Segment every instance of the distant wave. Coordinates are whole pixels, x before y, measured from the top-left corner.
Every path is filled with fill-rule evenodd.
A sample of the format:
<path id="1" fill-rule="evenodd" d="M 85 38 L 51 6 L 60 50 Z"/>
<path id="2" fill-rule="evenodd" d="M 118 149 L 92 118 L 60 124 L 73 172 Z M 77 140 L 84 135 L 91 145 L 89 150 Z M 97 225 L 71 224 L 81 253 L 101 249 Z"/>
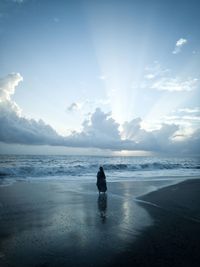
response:
<path id="1" fill-rule="evenodd" d="M 0 171 L 0 178 L 9 177 L 34 177 L 57 176 L 65 176 L 69 175 L 72 176 L 95 175 L 99 168 L 99 164 L 90 164 L 87 162 L 78 162 L 68 163 L 64 162 L 60 163 L 56 162 L 56 164 L 52 162 L 32 162 L 26 165 L 20 166 L 20 164 L 16 166 L 1 166 L 4 164 L 1 164 Z M 124 164 L 120 163 L 112 164 L 102 164 L 104 169 L 107 173 L 128 172 L 142 171 L 144 172 L 148 171 L 171 170 L 183 170 L 190 169 L 194 170 L 196 169 L 200 169 L 200 164 L 190 164 L 186 162 L 181 163 L 163 162 L 149 162 L 151 163 L 146 163 Z"/>
<path id="2" fill-rule="evenodd" d="M 131 164 L 105 164 L 104 167 L 105 170 L 127 170 L 131 171 L 140 170 L 162 170 L 167 169 L 165 170 L 176 169 L 200 169 L 200 165 L 194 165 L 192 166 L 188 164 L 184 163 L 185 164 L 177 163 L 168 163 L 152 162 L 154 163 L 149 163 Z"/>

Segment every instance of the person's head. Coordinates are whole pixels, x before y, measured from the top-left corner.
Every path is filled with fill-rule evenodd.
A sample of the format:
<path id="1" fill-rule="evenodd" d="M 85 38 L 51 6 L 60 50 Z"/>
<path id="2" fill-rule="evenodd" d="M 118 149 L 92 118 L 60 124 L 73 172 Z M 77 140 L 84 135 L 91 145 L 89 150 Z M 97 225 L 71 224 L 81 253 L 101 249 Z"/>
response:
<path id="1" fill-rule="evenodd" d="M 99 169 L 102 173 L 103 170 L 103 167 L 101 165 Z"/>

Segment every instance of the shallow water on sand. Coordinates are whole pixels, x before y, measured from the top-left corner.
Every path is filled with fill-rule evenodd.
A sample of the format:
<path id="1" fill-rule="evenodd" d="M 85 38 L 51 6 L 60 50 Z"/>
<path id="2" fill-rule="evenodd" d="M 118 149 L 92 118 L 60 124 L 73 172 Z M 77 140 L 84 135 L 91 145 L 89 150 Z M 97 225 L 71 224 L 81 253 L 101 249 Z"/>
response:
<path id="1" fill-rule="evenodd" d="M 1 208 L 0 219 L 0 249 L 1 255 L 0 260 L 1 266 L 64 266 L 95 266 L 107 264 L 119 253 L 125 251 L 130 242 L 137 238 L 144 227 L 150 226 L 153 222 L 147 211 L 138 205 L 134 200 L 135 194 L 130 194 L 132 185 L 128 184 L 121 185 L 117 183 L 112 183 L 112 190 L 107 194 L 98 195 L 95 185 L 90 183 L 30 183 L 20 182 L 8 187 L 2 187 L 0 198 Z"/>

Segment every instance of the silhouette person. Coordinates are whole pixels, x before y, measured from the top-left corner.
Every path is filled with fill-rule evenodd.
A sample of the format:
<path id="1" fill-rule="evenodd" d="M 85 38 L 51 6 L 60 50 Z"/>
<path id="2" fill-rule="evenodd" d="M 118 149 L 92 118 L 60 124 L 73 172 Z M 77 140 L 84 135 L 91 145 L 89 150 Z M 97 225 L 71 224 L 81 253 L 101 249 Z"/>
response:
<path id="1" fill-rule="evenodd" d="M 104 167 L 100 167 L 98 172 L 97 175 L 97 182 L 96 184 L 100 195 L 101 192 L 104 192 L 104 194 L 107 190 L 106 178 L 103 168 Z"/>

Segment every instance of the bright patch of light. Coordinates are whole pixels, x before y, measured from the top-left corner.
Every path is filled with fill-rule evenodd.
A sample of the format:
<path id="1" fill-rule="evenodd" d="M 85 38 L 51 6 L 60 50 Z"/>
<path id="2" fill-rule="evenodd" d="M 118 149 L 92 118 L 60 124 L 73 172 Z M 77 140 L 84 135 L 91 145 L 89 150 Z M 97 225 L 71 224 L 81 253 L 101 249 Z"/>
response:
<path id="1" fill-rule="evenodd" d="M 113 152 L 113 156 L 123 156 L 121 157 L 126 156 L 149 156 L 153 155 L 152 152 L 144 151 L 134 151 L 120 150 L 122 151 L 117 151 Z"/>

